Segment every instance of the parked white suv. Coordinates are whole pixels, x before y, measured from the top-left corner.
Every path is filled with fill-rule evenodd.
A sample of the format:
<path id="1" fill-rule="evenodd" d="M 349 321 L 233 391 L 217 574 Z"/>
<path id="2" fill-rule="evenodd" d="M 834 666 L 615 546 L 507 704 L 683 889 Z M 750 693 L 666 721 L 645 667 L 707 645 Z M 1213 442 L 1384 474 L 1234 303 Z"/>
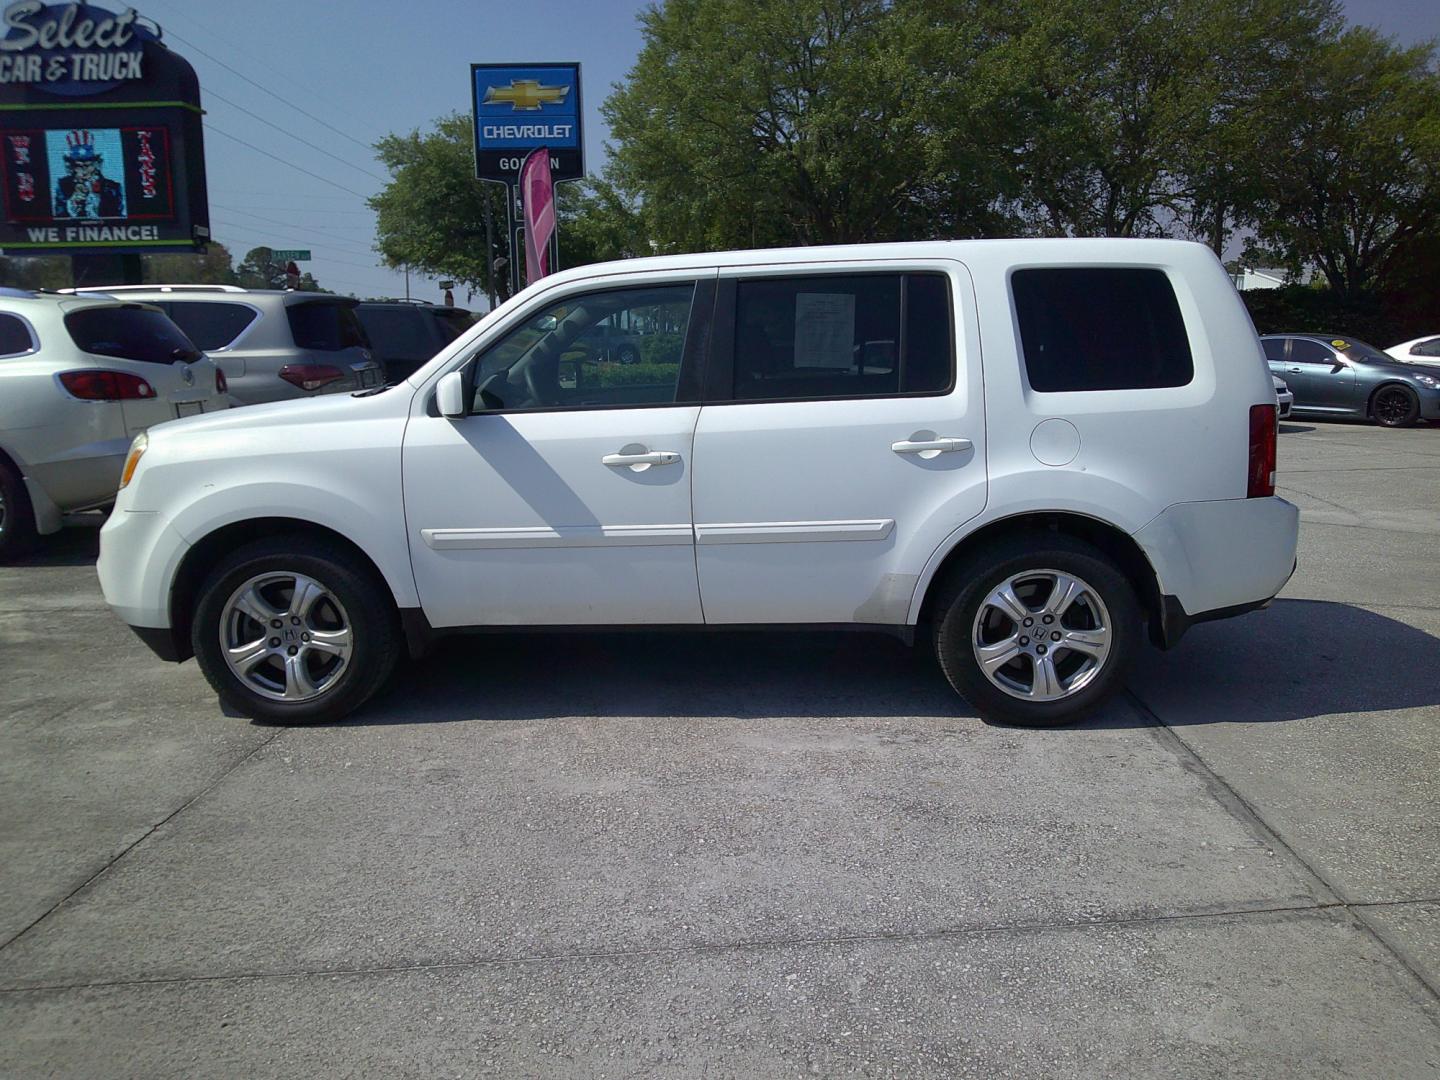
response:
<path id="1" fill-rule="evenodd" d="M 220 695 L 249 714 L 287 723 L 337 718 L 381 687 L 405 646 L 416 656 L 432 635 L 474 626 L 847 626 L 931 636 L 951 684 L 986 716 L 1041 726 L 1078 718 L 1116 691 L 1144 638 L 1172 646 L 1189 624 L 1266 606 L 1294 570 L 1298 511 L 1275 495 L 1276 394 L 1253 327 L 1222 266 L 1205 246 L 1172 241 L 1038 240 L 899 244 L 689 255 L 583 267 L 546 278 L 496 310 L 397 388 L 180 422 L 136 443 L 134 473 L 101 537 L 100 577 L 109 604 L 165 659 L 194 655 Z M 575 357 L 572 342 L 607 318 L 644 342 L 642 363 Z"/>
<path id="2" fill-rule="evenodd" d="M 181 416 L 227 408 L 224 377 L 160 311 L 147 305 L 0 288 L 0 561 L 24 553 L 39 535 L 59 531 L 63 514 L 106 505 L 114 499 L 131 439 L 152 425 Z"/>

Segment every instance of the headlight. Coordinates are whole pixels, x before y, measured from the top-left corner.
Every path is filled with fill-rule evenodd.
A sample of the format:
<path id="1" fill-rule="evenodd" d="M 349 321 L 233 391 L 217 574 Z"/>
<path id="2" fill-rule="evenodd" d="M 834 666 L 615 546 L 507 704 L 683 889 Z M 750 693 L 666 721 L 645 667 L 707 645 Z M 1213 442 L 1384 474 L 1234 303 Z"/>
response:
<path id="1" fill-rule="evenodd" d="M 142 432 L 133 441 L 123 467 L 118 490 L 123 490 L 130 482 L 141 458 L 147 449 L 148 443 L 148 436 Z"/>
<path id="2" fill-rule="evenodd" d="M 1431 388 L 1440 388 L 1440 378 L 1421 374 L 1413 376 L 1416 382 Z"/>

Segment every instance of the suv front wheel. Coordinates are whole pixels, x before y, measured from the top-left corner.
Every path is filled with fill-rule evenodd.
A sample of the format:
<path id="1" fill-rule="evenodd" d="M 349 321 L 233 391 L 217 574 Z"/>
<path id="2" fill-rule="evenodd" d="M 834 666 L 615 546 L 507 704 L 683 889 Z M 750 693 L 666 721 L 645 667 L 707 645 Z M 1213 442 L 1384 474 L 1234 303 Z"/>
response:
<path id="1" fill-rule="evenodd" d="M 1078 720 L 1099 706 L 1120 687 L 1141 640 L 1141 614 L 1132 585 L 1115 564 L 1095 547 L 1061 534 L 1037 534 L 1020 542 L 991 548 L 958 569 L 936 606 L 935 648 L 943 670 L 953 687 L 988 719 L 1034 727 L 1056 726 Z"/>
<path id="2" fill-rule="evenodd" d="M 202 586 L 192 628 L 192 643 L 199 665 L 218 695 L 247 715 L 286 725 L 338 720 L 365 702 L 383 685 L 397 661 L 401 640 L 396 612 L 386 589 L 343 548 L 301 536 L 267 538 L 247 545 L 223 559 Z"/>

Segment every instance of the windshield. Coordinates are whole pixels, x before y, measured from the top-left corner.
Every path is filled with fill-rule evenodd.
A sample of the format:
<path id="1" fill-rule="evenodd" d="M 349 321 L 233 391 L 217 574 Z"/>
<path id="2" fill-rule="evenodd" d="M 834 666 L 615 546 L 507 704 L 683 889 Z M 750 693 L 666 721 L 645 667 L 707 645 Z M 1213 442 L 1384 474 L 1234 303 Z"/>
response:
<path id="1" fill-rule="evenodd" d="M 1352 339 L 1347 339 L 1342 345 L 1340 341 L 1333 342 L 1335 346 L 1347 359 L 1362 363 L 1395 363 L 1394 358 L 1371 345 Z"/>

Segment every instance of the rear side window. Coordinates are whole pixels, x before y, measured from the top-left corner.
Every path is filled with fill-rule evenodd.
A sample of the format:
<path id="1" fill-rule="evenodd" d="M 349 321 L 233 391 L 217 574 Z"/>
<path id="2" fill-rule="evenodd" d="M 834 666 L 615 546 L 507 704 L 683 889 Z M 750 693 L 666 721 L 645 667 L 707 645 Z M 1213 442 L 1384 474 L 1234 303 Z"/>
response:
<path id="1" fill-rule="evenodd" d="M 1272 362 L 1284 362 L 1286 358 L 1285 352 L 1286 338 L 1270 338 L 1262 341 L 1266 360 Z"/>
<path id="2" fill-rule="evenodd" d="M 938 274 L 857 274 L 739 281 L 736 287 L 733 394 L 735 401 L 865 397 L 948 392 L 954 377 L 953 326 L 947 278 Z"/>
<path id="3" fill-rule="evenodd" d="M 1011 281 L 1027 376 L 1032 389 L 1039 392 L 1094 391 L 1175 387 L 1189 384 L 1194 374 L 1192 353 L 1176 297 L 1165 272 L 1154 269 L 1104 268 L 1039 268 L 1014 271 Z"/>
<path id="4" fill-rule="evenodd" d="M 440 348 L 442 342 L 431 319 L 423 311 L 412 308 L 392 307 L 362 307 L 355 310 L 371 345 L 382 359 L 412 361 L 417 362 L 427 360 Z"/>
<path id="5" fill-rule="evenodd" d="M 200 354 L 194 345 L 174 323 L 160 311 L 134 306 L 86 308 L 66 314 L 64 321 L 71 338 L 80 350 L 87 353 L 136 361 L 166 364 L 197 359 Z"/>
<path id="6" fill-rule="evenodd" d="M 29 352 L 35 345 L 25 323 L 18 317 L 7 314 L 0 314 L 0 356 L 13 356 Z"/>
<path id="7" fill-rule="evenodd" d="M 322 302 L 308 302 L 286 306 L 286 312 L 295 345 L 300 348 L 321 351 L 339 351 L 354 347 L 368 347 L 368 341 L 352 307 L 348 305 Z"/>
<path id="8" fill-rule="evenodd" d="M 200 301 L 173 301 L 164 305 L 171 318 L 201 350 L 208 351 L 226 348 L 258 317 L 257 312 L 245 305 L 226 302 Z"/>

